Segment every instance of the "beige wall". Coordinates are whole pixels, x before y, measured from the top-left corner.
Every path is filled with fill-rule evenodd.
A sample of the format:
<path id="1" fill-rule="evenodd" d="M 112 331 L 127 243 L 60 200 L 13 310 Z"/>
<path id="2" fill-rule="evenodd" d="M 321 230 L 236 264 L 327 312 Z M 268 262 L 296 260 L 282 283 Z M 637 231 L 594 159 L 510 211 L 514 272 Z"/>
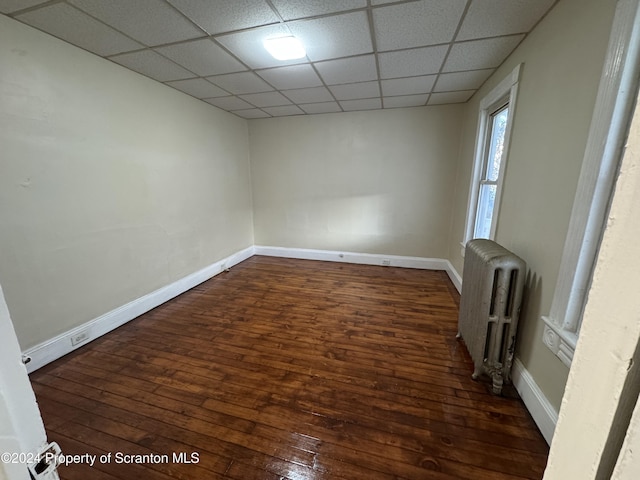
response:
<path id="1" fill-rule="evenodd" d="M 247 128 L 246 121 L 0 15 L 0 278 L 23 350 L 200 269 L 253 243 Z"/>
<path id="2" fill-rule="evenodd" d="M 459 139 L 462 105 L 331 114 L 250 121 L 249 126 L 254 205 L 255 240 L 257 245 L 338 250 L 357 252 L 445 258 L 447 253 L 447 235 L 451 220 L 451 206 Z"/>
<path id="3" fill-rule="evenodd" d="M 559 408 L 568 372 L 567 368 L 543 345 L 541 315 L 548 314 L 555 286 L 569 220 L 614 12 L 616 0 L 562 0 L 526 39 L 467 105 L 456 186 L 453 227 L 450 238 L 449 259 L 461 274 L 463 260 L 460 254 L 467 204 L 479 105 L 480 100 L 519 63 L 524 63 L 521 79 L 496 236 L 496 240 L 525 259 L 530 269 L 527 297 L 523 308 L 517 355 L 555 408 Z"/>

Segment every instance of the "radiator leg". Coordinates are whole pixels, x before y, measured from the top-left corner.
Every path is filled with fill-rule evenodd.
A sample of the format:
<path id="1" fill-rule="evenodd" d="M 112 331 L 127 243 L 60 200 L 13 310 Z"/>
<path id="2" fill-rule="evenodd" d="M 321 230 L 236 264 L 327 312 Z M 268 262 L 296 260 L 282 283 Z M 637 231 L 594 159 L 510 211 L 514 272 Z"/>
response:
<path id="1" fill-rule="evenodd" d="M 495 371 L 492 376 L 492 389 L 494 394 L 497 395 L 501 395 L 503 384 L 503 377 L 501 372 L 499 371 Z"/>

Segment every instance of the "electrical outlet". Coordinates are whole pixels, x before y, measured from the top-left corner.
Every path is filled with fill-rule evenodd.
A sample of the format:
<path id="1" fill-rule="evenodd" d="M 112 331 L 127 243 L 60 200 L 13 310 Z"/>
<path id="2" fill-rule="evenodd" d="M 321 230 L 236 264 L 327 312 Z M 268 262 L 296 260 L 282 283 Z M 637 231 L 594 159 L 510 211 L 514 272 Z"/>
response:
<path id="1" fill-rule="evenodd" d="M 89 334 L 88 330 L 85 330 L 81 332 L 76 334 L 71 337 L 71 342 L 72 346 L 74 346 L 86 341 L 89 339 Z"/>
<path id="2" fill-rule="evenodd" d="M 391 263 L 390 259 L 383 259 L 382 261 L 382 265 L 385 266 L 390 266 L 391 264 Z"/>

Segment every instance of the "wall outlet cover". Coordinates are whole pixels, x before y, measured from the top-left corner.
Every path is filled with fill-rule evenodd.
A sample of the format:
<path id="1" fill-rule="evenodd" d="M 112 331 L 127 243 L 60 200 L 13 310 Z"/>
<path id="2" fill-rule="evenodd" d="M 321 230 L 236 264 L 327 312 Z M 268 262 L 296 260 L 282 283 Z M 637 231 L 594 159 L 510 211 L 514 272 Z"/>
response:
<path id="1" fill-rule="evenodd" d="M 84 330 L 71 336 L 71 342 L 72 346 L 74 346 L 89 340 L 89 332 L 88 330 Z"/>

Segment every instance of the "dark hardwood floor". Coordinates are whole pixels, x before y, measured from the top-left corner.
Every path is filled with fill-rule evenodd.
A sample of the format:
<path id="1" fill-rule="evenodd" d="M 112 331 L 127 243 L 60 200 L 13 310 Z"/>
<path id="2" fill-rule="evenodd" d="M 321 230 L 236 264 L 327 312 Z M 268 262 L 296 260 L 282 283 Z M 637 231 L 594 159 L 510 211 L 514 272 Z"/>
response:
<path id="1" fill-rule="evenodd" d="M 77 463 L 60 467 L 61 479 L 303 479 L 541 479 L 549 448 L 518 397 L 492 397 L 486 383 L 471 381 L 472 364 L 462 344 L 455 339 L 459 297 L 444 272 L 283 259 L 256 256 L 30 375 L 51 441 L 58 441 L 65 454 L 96 455 L 95 464 Z"/>

